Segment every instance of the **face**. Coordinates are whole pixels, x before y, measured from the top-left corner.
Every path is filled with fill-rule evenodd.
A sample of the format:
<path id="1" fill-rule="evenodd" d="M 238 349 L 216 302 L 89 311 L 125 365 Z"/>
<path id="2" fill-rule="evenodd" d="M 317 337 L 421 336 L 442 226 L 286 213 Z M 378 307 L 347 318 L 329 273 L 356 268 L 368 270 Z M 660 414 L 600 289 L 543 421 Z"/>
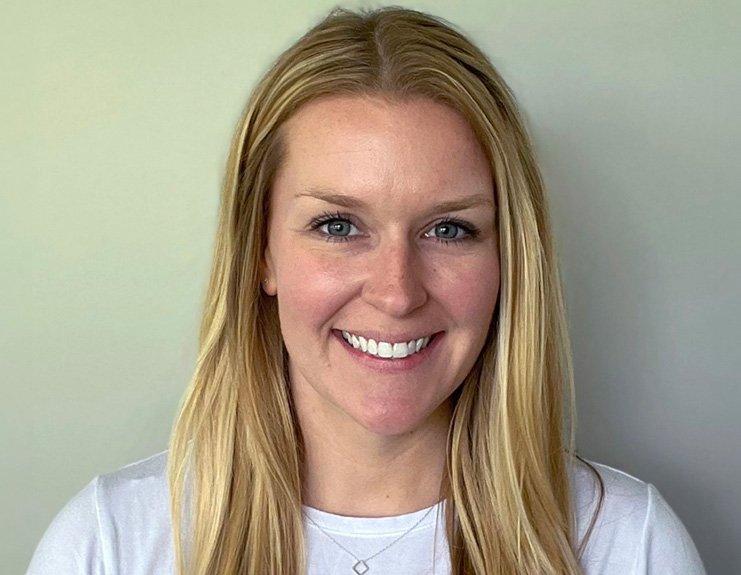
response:
<path id="1" fill-rule="evenodd" d="M 486 157 L 465 119 L 452 109 L 427 99 L 392 104 L 366 97 L 334 96 L 312 101 L 298 110 L 285 125 L 287 156 L 276 175 L 270 198 L 270 216 L 264 265 L 269 282 L 266 292 L 277 297 L 282 334 L 288 352 L 290 381 L 300 418 L 314 415 L 328 424 L 355 425 L 377 435 L 396 435 L 414 430 L 449 406 L 449 397 L 468 374 L 483 346 L 499 293 L 499 264 L 492 176 Z M 416 340 L 434 334 L 427 347 L 406 357 L 380 358 L 390 350 L 394 357 L 417 347 Z M 343 338 L 342 330 L 360 337 L 357 350 Z M 371 339 L 376 341 L 376 358 L 367 354 Z"/>

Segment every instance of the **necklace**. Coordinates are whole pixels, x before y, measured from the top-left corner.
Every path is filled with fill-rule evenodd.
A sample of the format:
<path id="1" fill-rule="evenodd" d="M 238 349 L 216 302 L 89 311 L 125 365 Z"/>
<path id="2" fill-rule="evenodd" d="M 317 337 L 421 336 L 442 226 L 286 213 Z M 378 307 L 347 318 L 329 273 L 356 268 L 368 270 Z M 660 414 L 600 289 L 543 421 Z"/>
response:
<path id="1" fill-rule="evenodd" d="M 311 519 L 308 514 L 304 513 L 305 517 L 319 529 L 337 545 L 353 557 L 356 561 L 352 568 L 355 573 L 359 575 L 363 575 L 370 569 L 367 564 L 367 562 L 386 550 L 405 536 L 424 520 L 435 507 L 434 504 L 419 520 L 396 539 L 374 554 L 364 559 L 358 557 L 344 546 L 327 532 L 324 529 Z"/>

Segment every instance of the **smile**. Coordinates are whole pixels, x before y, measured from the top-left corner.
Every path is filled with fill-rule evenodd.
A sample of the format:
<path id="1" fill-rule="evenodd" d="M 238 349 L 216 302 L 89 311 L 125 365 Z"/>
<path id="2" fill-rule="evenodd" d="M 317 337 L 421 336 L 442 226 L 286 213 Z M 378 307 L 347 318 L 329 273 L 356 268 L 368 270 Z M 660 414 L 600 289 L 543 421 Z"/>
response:
<path id="1" fill-rule="evenodd" d="M 408 342 L 394 343 L 393 344 L 385 341 L 377 341 L 371 338 L 367 338 L 350 333 L 346 331 L 342 331 L 343 338 L 356 349 L 360 349 L 369 355 L 385 358 L 393 358 L 397 359 L 406 357 L 418 352 L 427 346 L 432 336 L 427 336 L 409 340 Z"/>
<path id="2" fill-rule="evenodd" d="M 389 349 L 383 345 L 381 349 L 381 354 L 368 353 L 368 346 L 366 341 L 366 352 L 360 346 L 356 347 L 345 337 L 341 331 L 332 329 L 332 333 L 352 358 L 361 365 L 372 370 L 384 373 L 396 373 L 412 370 L 427 363 L 429 359 L 433 357 L 445 332 L 438 332 L 427 337 L 414 341 L 414 352 L 410 354 L 408 344 L 394 344 L 398 357 L 394 357 L 394 349 L 392 348 L 390 357 L 383 357 L 384 355 L 388 356 Z M 407 355 L 402 357 L 403 350 L 398 350 L 398 345 L 407 345 Z M 419 350 L 417 350 L 417 342 L 419 342 Z"/>

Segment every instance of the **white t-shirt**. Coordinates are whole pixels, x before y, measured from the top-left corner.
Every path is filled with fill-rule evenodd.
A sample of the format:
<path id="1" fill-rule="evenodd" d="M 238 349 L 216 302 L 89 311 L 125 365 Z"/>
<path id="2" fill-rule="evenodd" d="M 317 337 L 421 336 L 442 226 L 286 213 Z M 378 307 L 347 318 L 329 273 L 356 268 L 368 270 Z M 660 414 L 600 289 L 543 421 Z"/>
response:
<path id="1" fill-rule="evenodd" d="M 27 575 L 157 575 L 173 573 L 172 540 L 166 472 L 166 450 L 110 473 L 97 476 L 66 504 L 52 521 L 35 550 Z M 614 468 L 590 461 L 597 469 L 605 482 L 605 497 L 602 509 L 581 561 L 585 575 L 705 575 L 705 570 L 693 541 L 683 524 L 654 486 Z M 304 512 L 354 555 L 346 551 L 308 520 L 304 519 L 308 548 L 309 575 L 352 575 L 357 558 L 367 559 L 368 575 L 450 574 L 450 567 L 443 518 L 444 502 L 429 508 L 398 516 L 371 518 L 341 516 L 304 506 Z M 571 485 L 574 490 L 579 542 L 583 536 L 597 504 L 598 487 L 591 471 L 580 463 L 569 470 Z M 420 519 L 419 525 L 384 551 L 379 553 Z"/>

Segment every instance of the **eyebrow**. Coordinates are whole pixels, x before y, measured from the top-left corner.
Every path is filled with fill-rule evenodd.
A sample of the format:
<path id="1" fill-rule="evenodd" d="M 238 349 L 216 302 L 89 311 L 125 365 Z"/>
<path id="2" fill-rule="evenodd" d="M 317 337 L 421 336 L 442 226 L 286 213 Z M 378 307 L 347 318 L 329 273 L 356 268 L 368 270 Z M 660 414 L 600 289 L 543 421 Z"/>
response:
<path id="1" fill-rule="evenodd" d="M 367 210 L 368 206 L 365 202 L 353 196 L 342 194 L 331 190 L 320 188 L 313 188 L 299 193 L 295 194 L 294 198 L 303 197 L 311 197 L 319 199 L 323 201 L 345 207 L 351 209 L 360 209 Z M 494 203 L 492 199 L 486 195 L 477 195 L 441 202 L 431 207 L 428 214 L 447 212 L 458 211 L 481 205 L 487 205 L 494 209 Z"/>

